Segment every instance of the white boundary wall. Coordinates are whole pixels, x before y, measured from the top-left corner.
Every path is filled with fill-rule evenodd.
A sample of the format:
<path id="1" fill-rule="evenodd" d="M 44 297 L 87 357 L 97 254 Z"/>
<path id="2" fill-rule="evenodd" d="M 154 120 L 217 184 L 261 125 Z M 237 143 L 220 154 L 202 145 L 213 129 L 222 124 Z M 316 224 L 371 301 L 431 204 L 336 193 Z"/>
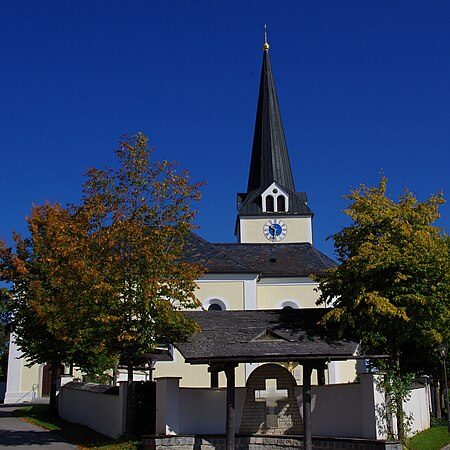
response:
<path id="1" fill-rule="evenodd" d="M 431 404 L 432 406 L 431 397 L 430 386 L 428 386 L 411 390 L 411 395 L 410 399 L 405 406 L 405 413 L 412 416 L 411 430 L 411 434 L 414 434 L 430 427 L 431 419 Z"/>
<path id="2" fill-rule="evenodd" d="M 360 374 L 361 383 L 338 384 L 312 387 L 312 433 L 317 436 L 382 439 L 386 437 L 382 431 L 377 411 L 384 401 L 384 395 L 376 389 L 376 374 Z M 225 434 L 226 388 L 179 388 L 179 378 L 158 378 L 156 382 L 156 433 L 164 435 L 191 434 Z M 62 418 L 71 422 L 83 424 L 105 435 L 115 438 L 122 434 L 125 430 L 126 383 L 120 383 L 119 395 L 110 395 L 62 386 L 59 396 L 59 410 Z M 405 412 L 413 414 L 412 434 L 430 427 L 430 405 L 429 386 L 411 390 L 411 399 L 405 406 Z M 236 388 L 236 429 L 239 430 L 246 392 L 246 388 Z M 302 414 L 302 387 L 296 388 L 297 403 Z"/>
<path id="3" fill-rule="evenodd" d="M 67 421 L 84 425 L 104 435 L 114 438 L 116 438 L 125 432 L 126 389 L 126 383 L 120 383 L 119 390 L 119 395 L 104 394 L 90 391 L 85 391 L 62 386 L 59 395 L 59 411 L 60 417 Z"/>
<path id="4" fill-rule="evenodd" d="M 381 419 L 377 414 L 377 408 L 384 403 L 384 395 L 377 390 L 375 380 L 378 375 L 368 374 L 360 374 L 361 383 L 338 384 L 312 387 L 312 433 L 317 436 L 362 438 L 371 439 L 386 439 Z M 157 406 L 156 433 L 166 435 L 189 434 L 225 434 L 226 388 L 179 388 L 179 378 L 158 378 L 156 382 L 156 398 Z M 413 413 L 414 417 L 411 434 L 430 427 L 429 399 L 428 388 L 424 387 L 411 391 L 411 399 L 405 406 L 406 411 Z M 246 391 L 246 388 L 236 388 L 236 429 L 239 430 Z M 298 406 L 302 415 L 302 388 L 298 387 L 296 391 Z"/>

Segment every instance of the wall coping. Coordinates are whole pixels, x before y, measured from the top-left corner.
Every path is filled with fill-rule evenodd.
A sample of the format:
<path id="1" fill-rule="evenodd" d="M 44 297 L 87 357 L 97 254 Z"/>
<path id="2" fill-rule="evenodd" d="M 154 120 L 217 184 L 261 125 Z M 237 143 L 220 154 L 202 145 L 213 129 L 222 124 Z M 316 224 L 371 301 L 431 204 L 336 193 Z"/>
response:
<path id="1" fill-rule="evenodd" d="M 111 395 L 119 395 L 119 386 L 114 386 L 98 384 L 91 383 L 77 382 L 73 381 L 63 385 L 61 389 L 69 389 L 88 392 L 100 394 Z"/>

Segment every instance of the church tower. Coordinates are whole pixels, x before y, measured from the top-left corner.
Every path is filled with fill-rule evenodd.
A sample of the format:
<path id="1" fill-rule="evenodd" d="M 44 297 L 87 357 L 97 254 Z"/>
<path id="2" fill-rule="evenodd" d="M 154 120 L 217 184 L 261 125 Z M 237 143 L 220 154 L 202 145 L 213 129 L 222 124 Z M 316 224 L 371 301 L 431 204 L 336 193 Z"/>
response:
<path id="1" fill-rule="evenodd" d="M 313 214 L 307 205 L 306 192 L 296 192 L 284 132 L 269 56 L 269 46 L 266 36 L 263 48 L 263 58 L 255 127 L 247 192 L 237 194 L 238 212 L 235 232 L 239 243 L 266 243 L 270 244 L 285 243 L 298 243 L 307 242 L 312 244 L 312 220 Z"/>

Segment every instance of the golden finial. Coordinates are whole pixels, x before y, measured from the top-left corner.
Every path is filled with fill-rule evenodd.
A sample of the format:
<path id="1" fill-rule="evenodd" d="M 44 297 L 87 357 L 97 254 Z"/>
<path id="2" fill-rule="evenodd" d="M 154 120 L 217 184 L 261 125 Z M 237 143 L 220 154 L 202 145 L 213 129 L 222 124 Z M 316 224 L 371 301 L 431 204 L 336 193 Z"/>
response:
<path id="1" fill-rule="evenodd" d="M 264 51 L 268 51 L 270 47 L 267 41 L 267 26 L 265 23 L 264 28 L 264 40 L 263 49 Z"/>

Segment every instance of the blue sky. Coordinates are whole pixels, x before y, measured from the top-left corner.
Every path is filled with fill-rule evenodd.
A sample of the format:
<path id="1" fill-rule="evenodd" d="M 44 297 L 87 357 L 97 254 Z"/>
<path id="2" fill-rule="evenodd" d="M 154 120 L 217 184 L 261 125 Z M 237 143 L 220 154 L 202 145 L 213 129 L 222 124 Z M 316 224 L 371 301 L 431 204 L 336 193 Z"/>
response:
<path id="1" fill-rule="evenodd" d="M 395 198 L 406 186 L 422 200 L 441 189 L 450 200 L 450 1 L 285 0 L 281 1 L 187 0 L 156 1 L 18 0 L 0 3 L 0 154 L 1 158 L 0 235 L 10 240 L 11 230 L 25 231 L 25 217 L 32 204 L 46 201 L 77 202 L 81 195 L 82 173 L 88 168 L 114 164 L 114 149 L 121 135 L 142 131 L 149 136 L 159 158 L 179 161 L 181 166 L 189 170 L 194 181 L 207 180 L 199 207 L 198 234 L 214 242 L 235 242 L 236 193 L 246 190 L 262 56 L 263 24 L 268 23 L 270 53 L 297 190 L 306 191 L 314 217 L 315 246 L 332 256 L 332 243 L 324 239 L 348 223 L 343 211 L 347 202 L 341 197 L 360 184 L 377 185 L 381 169 L 388 178 L 390 194 Z M 450 206 L 442 206 L 440 225 L 450 231 Z"/>

